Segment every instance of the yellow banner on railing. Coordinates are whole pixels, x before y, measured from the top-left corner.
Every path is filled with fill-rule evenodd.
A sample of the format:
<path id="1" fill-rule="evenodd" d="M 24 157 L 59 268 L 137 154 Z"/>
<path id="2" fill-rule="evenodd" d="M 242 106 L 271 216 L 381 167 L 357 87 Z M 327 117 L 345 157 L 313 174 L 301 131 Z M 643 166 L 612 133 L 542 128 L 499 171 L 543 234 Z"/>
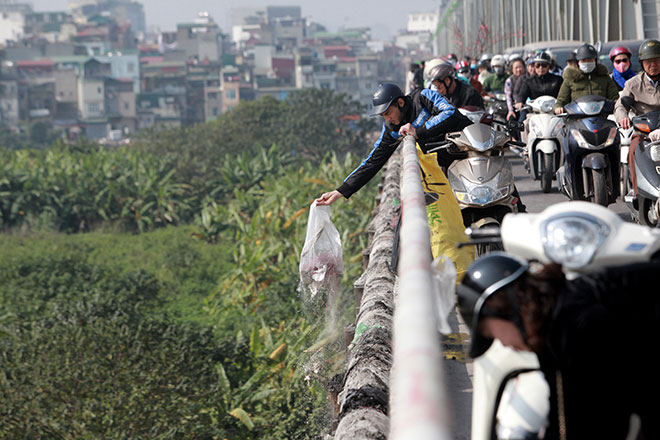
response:
<path id="1" fill-rule="evenodd" d="M 447 179 L 437 162 L 436 154 L 424 154 L 417 145 L 417 154 L 420 162 L 422 184 L 425 194 L 429 227 L 431 235 L 431 244 L 433 259 L 443 255 L 450 258 L 456 267 L 457 273 L 457 282 L 461 280 L 462 276 L 474 259 L 474 247 L 468 246 L 458 249 L 457 243 L 470 241 L 465 233 L 465 227 L 460 209 Z"/>

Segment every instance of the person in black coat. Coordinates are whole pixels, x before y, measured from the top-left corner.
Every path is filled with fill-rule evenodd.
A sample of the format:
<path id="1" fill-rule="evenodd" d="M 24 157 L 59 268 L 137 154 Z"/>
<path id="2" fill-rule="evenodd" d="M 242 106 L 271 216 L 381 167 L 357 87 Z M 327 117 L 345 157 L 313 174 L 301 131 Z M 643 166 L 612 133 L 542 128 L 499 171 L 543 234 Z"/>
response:
<path id="1" fill-rule="evenodd" d="M 553 74 L 549 72 L 551 64 L 551 56 L 545 52 L 540 52 L 534 56 L 533 61 L 535 69 L 535 75 L 522 78 L 518 89 L 514 96 L 515 106 L 518 109 L 522 108 L 526 102 L 527 98 L 534 99 L 544 95 L 548 95 L 553 97 L 557 97 L 563 81 L 562 77 Z"/>
<path id="2" fill-rule="evenodd" d="M 456 78 L 454 68 L 447 64 L 440 64 L 429 71 L 429 76 L 433 87 L 448 100 L 450 104 L 457 108 L 472 106 L 484 109 L 484 102 L 480 93 L 472 86 Z"/>
<path id="3" fill-rule="evenodd" d="M 507 254 L 496 252 L 474 262 L 457 289 L 460 311 L 472 328 L 471 357 L 477 357 L 485 353 L 495 338 L 514 349 L 536 353 L 550 389 L 551 400 L 548 432 L 545 438 L 560 438 L 560 431 L 567 439 L 625 439 L 629 429 L 630 415 L 637 414 L 641 420 L 641 429 L 645 439 L 660 438 L 660 380 L 656 362 L 660 332 L 660 296 L 657 291 L 657 275 L 660 271 L 660 262 L 639 263 L 609 268 L 571 280 L 566 280 L 559 265 L 530 264 Z"/>

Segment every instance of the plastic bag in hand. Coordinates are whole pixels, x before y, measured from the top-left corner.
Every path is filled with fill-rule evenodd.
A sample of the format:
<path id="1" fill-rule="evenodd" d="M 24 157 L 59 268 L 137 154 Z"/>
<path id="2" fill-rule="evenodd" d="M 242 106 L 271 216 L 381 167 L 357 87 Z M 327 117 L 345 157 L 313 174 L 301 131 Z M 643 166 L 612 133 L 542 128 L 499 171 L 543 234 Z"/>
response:
<path id="1" fill-rule="evenodd" d="M 318 206 L 312 202 L 309 215 L 305 241 L 301 255 L 299 270 L 301 283 L 300 287 L 303 292 L 308 294 L 313 298 L 325 287 L 334 288 L 340 276 L 343 272 L 343 261 L 341 239 L 338 231 L 330 219 L 330 205 L 324 205 Z"/>

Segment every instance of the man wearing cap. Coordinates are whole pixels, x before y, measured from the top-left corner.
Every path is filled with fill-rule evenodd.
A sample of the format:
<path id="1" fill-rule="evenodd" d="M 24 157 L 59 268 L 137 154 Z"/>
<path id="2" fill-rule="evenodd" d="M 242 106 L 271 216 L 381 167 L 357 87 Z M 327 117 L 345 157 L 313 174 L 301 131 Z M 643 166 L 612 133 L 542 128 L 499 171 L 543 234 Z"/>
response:
<path id="1" fill-rule="evenodd" d="M 316 205 L 329 205 L 341 197 L 348 198 L 366 184 L 382 167 L 392 155 L 406 135 L 414 136 L 423 152 L 427 152 L 426 143 L 443 140 L 446 133 L 459 131 L 471 124 L 470 120 L 459 112 L 439 93 L 430 89 L 415 90 L 406 96 L 397 85 L 392 83 L 382 83 L 375 91 L 372 99 L 373 105 L 371 116 L 381 115 L 384 119 L 380 136 L 369 154 L 363 161 L 344 181 L 337 189 L 324 194 L 316 200 Z M 453 159 L 448 153 L 441 151 L 437 153 L 440 166 L 448 166 Z"/>
<path id="2" fill-rule="evenodd" d="M 643 71 L 625 82 L 621 97 L 627 96 L 633 98 L 635 102 L 631 114 L 638 116 L 648 112 L 660 110 L 660 40 L 650 39 L 643 41 L 638 50 L 638 55 Z M 628 154 L 629 169 L 634 191 L 637 192 L 636 170 L 635 165 L 635 156 L 641 137 L 637 134 L 632 140 Z M 615 104 L 614 115 L 617 122 L 624 129 L 630 128 L 632 124 L 628 110 L 623 104 L 620 97 Z M 656 129 L 649 134 L 650 141 L 660 140 L 660 129 Z"/>

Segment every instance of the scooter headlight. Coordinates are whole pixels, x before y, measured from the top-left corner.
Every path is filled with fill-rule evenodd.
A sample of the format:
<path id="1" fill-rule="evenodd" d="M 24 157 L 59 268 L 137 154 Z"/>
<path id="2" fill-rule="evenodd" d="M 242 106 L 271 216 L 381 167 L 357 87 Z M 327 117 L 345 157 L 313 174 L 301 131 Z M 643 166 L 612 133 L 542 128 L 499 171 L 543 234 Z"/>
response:
<path id="1" fill-rule="evenodd" d="M 604 145 L 605 147 L 609 147 L 611 145 L 615 142 L 618 131 L 615 127 L 611 128 L 606 141 Z"/>
<path id="2" fill-rule="evenodd" d="M 550 137 L 559 137 L 563 127 L 563 124 L 561 119 L 557 119 L 550 133 Z"/>
<path id="3" fill-rule="evenodd" d="M 542 129 L 538 123 L 537 124 L 536 119 L 532 118 L 531 117 L 529 124 L 529 130 L 534 133 L 535 137 L 543 137 Z"/>
<path id="4" fill-rule="evenodd" d="M 465 204 L 481 205 L 485 205 L 496 202 L 508 196 L 509 191 L 509 187 L 498 187 L 495 181 L 491 181 L 477 184 L 461 177 L 462 185 L 453 185 L 455 195 L 458 201 Z"/>
<path id="5" fill-rule="evenodd" d="M 571 135 L 575 140 L 580 148 L 590 149 L 590 146 L 586 141 L 580 132 L 576 129 L 571 129 L 570 131 Z"/>
<path id="6" fill-rule="evenodd" d="M 542 102 L 541 101 L 540 107 L 541 111 L 545 113 L 551 113 L 556 100 L 552 99 L 547 99 Z"/>
<path id="7" fill-rule="evenodd" d="M 549 219 L 541 225 L 541 233 L 545 254 L 552 261 L 570 269 L 575 269 L 586 266 L 591 260 L 610 232 L 610 228 L 603 222 L 592 216 L 585 214 L 572 213 L 568 215 L 564 214 Z"/>
<path id="8" fill-rule="evenodd" d="M 577 103 L 578 108 L 586 115 L 595 115 L 600 114 L 604 106 L 605 102 L 604 100 L 602 101 L 583 102 Z"/>
<path id="9" fill-rule="evenodd" d="M 653 161 L 656 162 L 660 161 L 660 145 L 652 145 L 649 149 L 650 156 Z"/>

